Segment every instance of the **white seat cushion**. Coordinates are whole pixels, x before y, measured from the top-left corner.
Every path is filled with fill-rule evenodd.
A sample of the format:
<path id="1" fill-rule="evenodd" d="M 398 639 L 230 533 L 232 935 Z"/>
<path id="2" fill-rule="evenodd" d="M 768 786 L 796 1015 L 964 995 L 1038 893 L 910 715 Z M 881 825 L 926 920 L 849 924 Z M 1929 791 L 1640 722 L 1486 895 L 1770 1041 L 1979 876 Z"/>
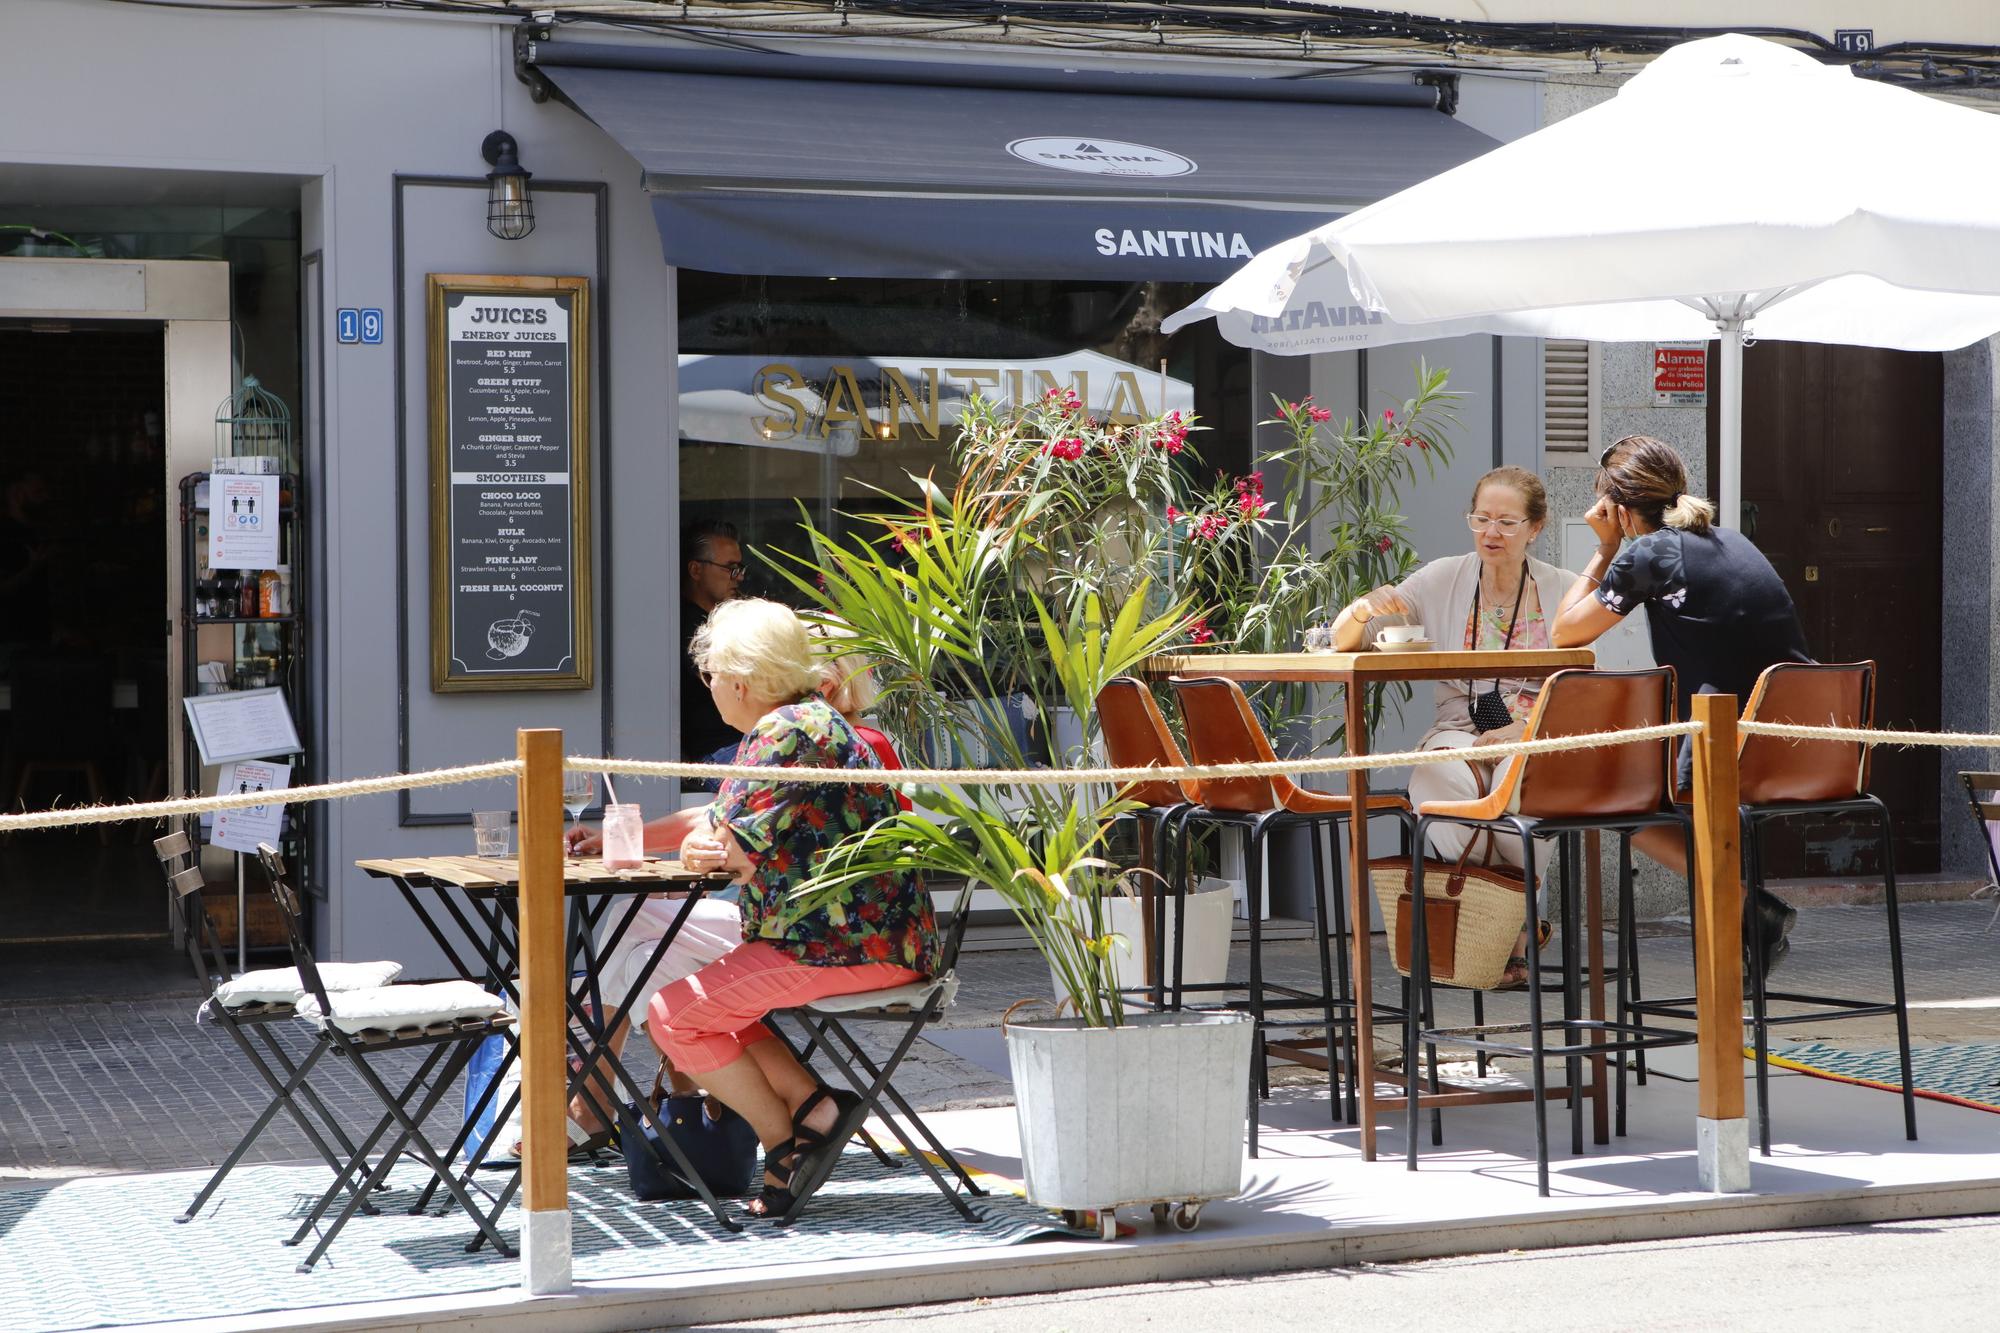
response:
<path id="1" fill-rule="evenodd" d="M 234 1008 L 253 1003 L 296 1004 L 306 990 L 296 967 L 286 967 L 247 972 L 218 986 L 213 998 L 225 1008 Z M 380 988 L 394 981 L 402 971 L 401 963 L 387 961 L 321 963 L 318 969 L 323 986 L 330 993 Z"/>
<path id="2" fill-rule="evenodd" d="M 942 991 L 942 1005 L 948 1009 L 954 1002 L 958 985 L 954 972 L 939 978 L 932 978 L 888 989 L 825 997 L 804 1006 L 807 1010 L 835 1014 L 900 1006 L 916 1009 L 926 1005 L 934 993 Z"/>
<path id="3" fill-rule="evenodd" d="M 328 992 L 334 1011 L 329 1021 L 343 1032 L 386 1031 L 452 1021 L 490 1018 L 507 1012 L 504 1002 L 471 981 L 460 980 L 429 983 L 392 985 L 357 991 Z M 320 1022 L 322 1017 L 317 996 L 307 995 L 298 1002 L 298 1016 Z"/>

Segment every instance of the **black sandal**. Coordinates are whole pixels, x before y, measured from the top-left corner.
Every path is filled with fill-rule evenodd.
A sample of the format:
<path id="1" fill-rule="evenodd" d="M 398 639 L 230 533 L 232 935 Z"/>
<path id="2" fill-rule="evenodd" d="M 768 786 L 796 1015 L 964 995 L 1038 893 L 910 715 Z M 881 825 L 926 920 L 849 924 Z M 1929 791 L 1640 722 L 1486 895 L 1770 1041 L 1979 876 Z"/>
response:
<path id="1" fill-rule="evenodd" d="M 791 1159 L 782 1187 L 765 1184 L 758 1200 L 764 1211 L 751 1215 L 778 1225 L 790 1225 L 806 1202 L 830 1177 L 844 1152 L 846 1143 L 858 1131 L 865 1116 L 866 1104 L 856 1093 L 833 1090 L 822 1084 L 803 1102 L 793 1118 L 794 1138 L 779 1144 L 767 1153 L 765 1167 L 767 1176 L 777 1176 L 786 1158 Z M 805 1118 L 823 1101 L 831 1100 L 837 1108 L 836 1122 L 826 1134 L 804 1125 Z"/>
<path id="2" fill-rule="evenodd" d="M 830 1139 L 838 1137 L 843 1147 L 846 1139 L 852 1137 L 865 1117 L 865 1104 L 857 1093 L 835 1090 L 822 1083 L 806 1098 L 792 1118 L 792 1125 L 795 1139 L 801 1147 L 818 1148 Z M 824 1134 L 811 1128 L 805 1123 L 808 1116 L 821 1102 L 831 1100 L 836 1108 L 836 1118 L 831 1130 Z M 848 1124 L 845 1134 L 841 1134 L 842 1124 Z"/>
<path id="3" fill-rule="evenodd" d="M 754 1219 L 778 1222 L 799 1203 L 792 1191 L 792 1186 L 797 1180 L 802 1152 L 794 1139 L 787 1139 L 768 1149 L 764 1159 L 764 1180 L 755 1202 L 763 1208 L 761 1212 L 745 1211 Z M 772 1185 L 769 1179 L 783 1173 L 784 1185 Z"/>

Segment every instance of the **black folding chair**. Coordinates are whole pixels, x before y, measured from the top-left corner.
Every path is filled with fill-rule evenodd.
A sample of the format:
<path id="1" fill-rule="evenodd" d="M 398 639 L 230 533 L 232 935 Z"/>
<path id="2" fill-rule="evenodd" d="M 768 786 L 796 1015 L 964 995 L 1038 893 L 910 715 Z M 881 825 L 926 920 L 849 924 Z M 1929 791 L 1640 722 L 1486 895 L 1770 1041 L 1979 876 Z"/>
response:
<path id="1" fill-rule="evenodd" d="M 273 1025 L 296 1018 L 295 1001 L 263 1000 L 231 1001 L 224 986 L 236 978 L 220 933 L 201 896 L 204 881 L 189 834 L 179 831 L 153 841 L 169 891 L 170 910 L 196 976 L 212 989 L 200 1012 L 227 1032 L 272 1095 L 268 1103 L 176 1221 L 183 1224 L 193 1219 L 282 1109 L 289 1115 L 335 1174 L 356 1155 L 356 1148 L 307 1079 L 326 1047 L 317 1043 L 298 1063 L 279 1039 Z M 327 1142 L 329 1136 L 339 1146 L 340 1154 Z M 364 1201 L 363 1211 L 376 1211 Z"/>
<path id="2" fill-rule="evenodd" d="M 774 1012 L 770 1019 L 789 1018 L 805 1029 L 806 1042 L 794 1048 L 803 1064 L 821 1052 L 965 1220 L 978 1220 L 963 1195 L 982 1196 L 986 1193 L 892 1083 L 893 1075 L 924 1031 L 953 1005 L 958 985 L 954 970 L 970 912 L 971 887 L 963 889 L 944 929 L 938 970 L 932 977 L 897 988 L 826 998 L 798 1008 Z M 902 1027 L 889 1054 L 877 1063 L 858 1042 L 847 1025 L 856 1022 Z M 912 1139 L 911 1129 L 964 1187 L 963 1193 L 945 1178 L 929 1155 Z M 838 1163 L 830 1160 L 818 1181 L 809 1182 L 803 1193 L 810 1195 Z M 807 1201 L 802 1197 L 781 1221 L 789 1223 Z M 890 1159 L 870 1140 L 865 1140 L 880 1160 L 890 1165 Z M 900 1112 L 908 1128 L 890 1112 L 890 1105 Z M 770 1025 L 785 1040 L 783 1031 L 774 1020 Z"/>
<path id="3" fill-rule="evenodd" d="M 335 992 L 339 999 L 330 998 L 303 932 L 298 897 L 286 880 L 282 858 L 270 845 L 259 845 L 258 856 L 268 876 L 306 994 L 300 1005 L 300 1017 L 314 1024 L 318 1041 L 314 1054 L 328 1053 L 347 1060 L 384 1107 L 384 1114 L 285 1244 L 300 1245 L 343 1190 L 350 1197 L 297 1269 L 308 1273 L 371 1192 L 382 1188 L 394 1163 L 408 1151 L 424 1163 L 476 1223 L 481 1236 L 506 1257 L 516 1256 L 494 1225 L 505 1198 L 483 1211 L 449 1161 L 425 1137 L 423 1125 L 486 1036 L 507 1030 L 514 1020 L 498 997 L 481 991 L 469 1002 L 453 1002 L 448 1013 L 440 1010 L 443 987 L 477 989 L 470 983 L 394 984 L 363 992 Z M 386 1053 L 421 1049 L 428 1053 L 398 1091 L 393 1091 L 370 1061 Z M 398 1133 L 370 1170 L 367 1156 L 393 1127 Z M 365 1003 L 367 1018 L 354 1017 Z"/>

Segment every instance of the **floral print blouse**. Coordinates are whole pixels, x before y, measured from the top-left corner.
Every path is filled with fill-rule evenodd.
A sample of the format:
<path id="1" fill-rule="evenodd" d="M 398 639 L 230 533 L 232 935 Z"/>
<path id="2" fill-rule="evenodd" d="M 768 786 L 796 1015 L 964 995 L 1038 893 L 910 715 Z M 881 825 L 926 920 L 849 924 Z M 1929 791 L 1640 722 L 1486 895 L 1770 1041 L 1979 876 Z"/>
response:
<path id="1" fill-rule="evenodd" d="M 732 832 L 754 867 L 739 899 L 745 941 L 766 941 L 811 966 L 849 966 L 885 961 L 930 976 L 938 962 L 938 938 L 929 895 L 914 872 L 885 874 L 850 891 L 849 900 L 800 915 L 787 896 L 810 878 L 822 854 L 848 835 L 898 814 L 896 795 L 889 785 L 769 783 L 732 779 L 723 784 L 710 812 L 718 825 Z M 735 763 L 794 768 L 880 768 L 878 757 L 834 709 L 816 697 L 770 711 L 742 740 Z"/>

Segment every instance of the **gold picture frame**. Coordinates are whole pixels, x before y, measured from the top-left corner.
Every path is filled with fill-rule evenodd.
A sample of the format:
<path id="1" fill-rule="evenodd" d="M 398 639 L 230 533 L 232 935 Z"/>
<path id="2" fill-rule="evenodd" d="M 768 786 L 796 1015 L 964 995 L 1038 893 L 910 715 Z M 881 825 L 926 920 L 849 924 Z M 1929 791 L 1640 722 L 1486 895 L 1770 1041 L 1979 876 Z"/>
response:
<path id="1" fill-rule="evenodd" d="M 594 681 L 590 482 L 591 315 L 588 277 L 428 274 L 426 283 L 431 505 L 431 688 L 438 693 L 592 688 Z M 478 539 L 507 553 L 482 558 L 514 583 L 481 588 L 460 582 L 456 548 L 471 539 L 454 529 L 455 501 L 465 497 L 484 508 L 513 501 L 514 492 L 491 490 L 474 495 L 473 487 L 506 483 L 455 481 L 452 425 L 473 421 L 469 396 L 500 397 L 508 412 L 521 400 L 550 402 L 539 377 L 474 376 L 454 402 L 453 346 L 450 317 L 466 298 L 495 298 L 467 315 L 494 314 L 503 322 L 481 334 L 516 357 L 532 358 L 538 342 L 514 340 L 542 337 L 553 331 L 529 320 L 562 314 L 567 351 L 565 483 L 569 492 L 566 563 L 568 650 L 554 665 L 517 668 L 504 665 L 515 656 L 526 656 L 548 607 L 549 590 L 538 585 L 518 586 L 513 561 L 534 569 L 545 537 L 527 538 L 525 528 L 492 525 L 492 535 Z M 470 611 L 471 600 L 497 597 L 505 586 L 512 614 L 487 624 L 483 653 L 462 642 L 469 626 L 501 604 L 491 601 L 484 611 Z M 521 473 L 543 492 L 548 468 Z M 523 594 L 538 596 L 541 611 L 519 605 Z M 513 440 L 504 430 L 493 430 L 481 440 Z M 484 418 L 488 428 L 508 426 L 506 418 Z M 518 555 L 520 542 L 532 547 L 529 556 Z M 520 369 L 545 370 L 531 361 Z"/>

